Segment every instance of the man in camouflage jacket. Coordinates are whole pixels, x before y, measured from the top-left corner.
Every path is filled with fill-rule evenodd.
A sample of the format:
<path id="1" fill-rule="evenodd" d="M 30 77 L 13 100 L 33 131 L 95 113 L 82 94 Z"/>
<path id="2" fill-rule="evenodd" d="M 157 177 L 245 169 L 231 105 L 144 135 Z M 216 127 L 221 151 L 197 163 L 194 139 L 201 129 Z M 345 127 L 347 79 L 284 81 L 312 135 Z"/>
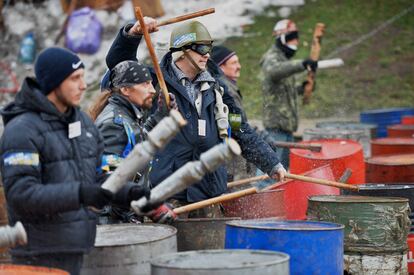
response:
<path id="1" fill-rule="evenodd" d="M 310 59 L 300 60 L 290 60 L 296 52 L 299 41 L 298 32 L 296 25 L 292 20 L 285 19 L 276 23 L 272 34 L 276 37 L 275 42 L 264 55 L 261 61 L 261 65 L 264 78 L 262 83 L 263 105 L 263 122 L 265 128 L 273 139 L 281 141 L 293 141 L 293 133 L 298 129 L 298 95 L 303 94 L 303 89 L 304 85 L 296 86 L 295 74 L 300 73 L 307 69 L 315 71 L 318 63 Z M 289 148 L 281 148 L 277 153 L 284 167 L 289 167 Z"/>

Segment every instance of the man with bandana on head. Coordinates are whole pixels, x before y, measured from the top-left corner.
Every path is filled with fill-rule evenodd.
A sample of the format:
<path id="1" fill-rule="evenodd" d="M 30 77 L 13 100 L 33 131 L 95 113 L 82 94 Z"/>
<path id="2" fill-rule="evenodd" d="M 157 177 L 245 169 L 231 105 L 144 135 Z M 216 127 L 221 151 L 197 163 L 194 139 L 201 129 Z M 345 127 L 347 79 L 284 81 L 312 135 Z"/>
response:
<path id="1" fill-rule="evenodd" d="M 304 84 L 296 86 L 295 74 L 308 70 L 316 71 L 317 67 L 317 62 L 310 59 L 300 60 L 290 60 L 296 53 L 299 42 L 299 34 L 295 23 L 287 18 L 276 23 L 273 29 L 274 42 L 262 58 L 260 62 L 264 78 L 262 84 L 263 106 L 263 123 L 266 131 L 267 131 L 265 140 L 272 139 L 279 141 L 293 141 L 293 133 L 298 129 L 298 95 L 303 94 L 304 88 Z M 284 167 L 289 168 L 289 148 L 282 148 L 277 150 L 278 156 Z"/>

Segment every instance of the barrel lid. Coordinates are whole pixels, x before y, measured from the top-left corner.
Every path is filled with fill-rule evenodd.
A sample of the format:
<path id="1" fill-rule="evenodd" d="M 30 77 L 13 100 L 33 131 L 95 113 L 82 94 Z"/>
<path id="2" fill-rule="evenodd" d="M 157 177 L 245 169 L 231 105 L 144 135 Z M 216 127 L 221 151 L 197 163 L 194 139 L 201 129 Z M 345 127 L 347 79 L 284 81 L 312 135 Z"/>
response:
<path id="1" fill-rule="evenodd" d="M 310 159 L 319 159 L 326 160 L 337 159 L 356 154 L 356 153 L 361 152 L 362 155 L 362 145 L 356 141 L 345 139 L 324 139 L 320 140 L 303 141 L 299 144 L 319 143 L 323 146 L 320 152 L 314 152 L 309 150 L 303 149 L 292 149 L 289 151 L 293 154 L 304 157 Z"/>
<path id="2" fill-rule="evenodd" d="M 388 145 L 414 145 L 414 138 L 392 137 L 385 137 L 387 138 L 382 138 L 370 140 L 372 144 L 376 144 L 383 145 L 381 144 Z"/>
<path id="3" fill-rule="evenodd" d="M 382 114 L 403 113 L 407 112 L 411 113 L 412 111 L 414 114 L 414 108 L 408 107 L 401 107 L 397 108 L 392 108 L 374 109 L 361 112 L 361 115 L 366 114 Z"/>
<path id="4" fill-rule="evenodd" d="M 360 191 L 367 190 L 403 190 L 414 189 L 414 183 L 406 184 L 407 183 L 402 183 L 382 184 L 370 183 L 368 184 L 364 184 L 358 185 L 358 187 Z"/>
<path id="5" fill-rule="evenodd" d="M 169 238 L 177 234 L 177 229 L 174 227 L 166 225 L 154 224 L 113 224 L 109 225 L 97 225 L 97 232 L 95 240 L 95 247 L 118 246 L 141 244 L 148 243 L 165 239 Z"/>
<path id="6" fill-rule="evenodd" d="M 376 156 L 365 160 L 367 164 L 368 163 L 370 164 L 387 165 L 395 166 L 402 165 L 413 165 L 414 163 L 414 154 L 400 154 L 396 155 Z"/>
<path id="7" fill-rule="evenodd" d="M 151 260 L 151 265 L 157 267 L 188 269 L 196 269 L 200 270 L 204 269 L 209 270 L 214 274 L 214 269 L 241 269 L 251 267 L 256 267 L 274 265 L 284 263 L 288 264 L 290 256 L 285 253 L 272 251 L 258 250 L 234 249 L 227 249 L 223 250 L 205 250 L 181 252 L 177 253 L 163 255 Z"/>
<path id="8" fill-rule="evenodd" d="M 247 220 L 235 221 L 227 222 L 226 225 L 230 226 L 246 228 L 255 229 L 276 230 L 299 231 L 312 231 L 331 230 L 336 230 L 345 228 L 340 224 L 326 222 L 308 221 L 289 221 L 273 220 L 267 219 L 265 220 L 262 219 L 258 220 Z"/>
<path id="9" fill-rule="evenodd" d="M 372 129 L 377 128 L 377 125 L 372 123 L 365 123 L 354 121 L 322 121 L 324 122 L 320 122 L 316 123 L 316 127 L 319 128 L 333 128 L 352 129 Z"/>
<path id="10" fill-rule="evenodd" d="M 323 195 L 319 196 L 312 196 L 308 199 L 309 201 L 320 202 L 343 203 L 389 203 L 404 202 L 408 202 L 408 198 L 396 197 L 385 197 L 369 196 L 365 196 L 343 195 L 334 195 L 336 196 L 328 195 Z"/>
<path id="11" fill-rule="evenodd" d="M 414 125 L 408 124 L 398 124 L 394 125 L 391 125 L 387 127 L 388 129 L 403 130 L 414 130 Z"/>

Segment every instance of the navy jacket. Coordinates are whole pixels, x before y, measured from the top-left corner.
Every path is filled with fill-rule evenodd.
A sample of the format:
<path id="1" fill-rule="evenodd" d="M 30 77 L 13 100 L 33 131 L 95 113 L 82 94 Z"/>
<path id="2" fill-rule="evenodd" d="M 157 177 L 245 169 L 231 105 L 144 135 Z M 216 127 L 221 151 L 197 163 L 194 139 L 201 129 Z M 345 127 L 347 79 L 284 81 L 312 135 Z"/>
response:
<path id="1" fill-rule="evenodd" d="M 48 253 L 87 252 L 94 244 L 96 231 L 95 214 L 79 203 L 79 184 L 98 184 L 100 175 L 96 168 L 100 166 L 100 159 L 103 149 L 103 143 L 97 129 L 87 115 L 76 108 L 72 108 L 67 115 L 59 113 L 50 101 L 42 94 L 36 80 L 26 77 L 20 92 L 16 96 L 15 101 L 4 108 L 1 112 L 5 126 L 4 133 L 0 142 L 1 166 L 1 173 L 7 201 L 9 222 L 13 224 L 18 221 L 22 222 L 28 234 L 28 245 L 12 249 L 12 254 L 24 256 Z M 68 124 L 80 120 L 81 130 L 81 135 L 72 139 L 68 139 Z"/>
<path id="2" fill-rule="evenodd" d="M 199 117 L 193 102 L 189 97 L 184 87 L 179 82 L 171 68 L 172 57 L 170 51 L 164 57 L 160 64 L 168 90 L 175 95 L 179 110 L 188 123 L 180 132 L 166 147 L 163 151 L 158 153 L 154 159 L 150 177 L 152 184 L 156 185 L 169 176 L 187 162 L 199 159 L 200 154 L 208 150 L 223 141 L 219 137 L 214 114 L 215 99 L 214 86 L 203 93 L 201 117 Z M 232 132 L 232 136 L 240 145 L 242 149 L 242 154 L 248 161 L 253 163 L 266 172 L 270 172 L 279 161 L 275 153 L 253 130 L 244 119 L 239 131 Z M 220 195 L 227 191 L 227 173 L 224 164 L 214 172 L 206 175 L 201 182 L 194 184 L 174 198 L 184 201 L 195 202 Z M 127 35 L 125 30 L 121 29 L 108 54 L 106 60 L 109 69 L 113 68 L 118 63 L 125 60 L 136 60 L 136 51 L 142 37 L 132 37 Z M 241 114 L 242 112 L 236 105 L 233 98 L 229 95 L 226 86 L 222 101 L 229 107 L 229 113 Z M 208 61 L 208 71 L 217 81 L 220 71 L 215 63 Z M 198 119 L 206 119 L 206 136 L 202 137 L 198 135 Z M 158 83 L 154 70 L 151 67 L 154 88 Z"/>

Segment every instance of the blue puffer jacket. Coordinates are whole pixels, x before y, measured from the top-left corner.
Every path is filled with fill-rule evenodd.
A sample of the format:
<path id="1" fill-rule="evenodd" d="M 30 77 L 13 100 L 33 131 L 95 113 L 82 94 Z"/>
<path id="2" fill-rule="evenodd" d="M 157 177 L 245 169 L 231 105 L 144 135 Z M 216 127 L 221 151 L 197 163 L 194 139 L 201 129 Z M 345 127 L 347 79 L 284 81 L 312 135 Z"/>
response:
<path id="1" fill-rule="evenodd" d="M 208 150 L 223 141 L 219 138 L 214 112 L 215 98 L 214 86 L 203 92 L 201 116 L 199 116 L 193 102 L 189 97 L 185 89 L 178 80 L 171 67 L 172 58 L 170 51 L 164 57 L 160 65 L 169 91 L 175 95 L 177 102 L 178 108 L 188 123 L 174 139 L 154 159 L 150 177 L 151 182 L 156 185 L 169 176 L 187 162 L 199 159 L 200 154 Z M 242 154 L 248 161 L 257 165 L 262 171 L 269 172 L 280 162 L 275 153 L 253 130 L 244 119 L 241 126 L 240 130 L 232 132 L 232 136 L 240 145 L 242 149 Z M 220 195 L 227 191 L 227 174 L 225 166 L 221 166 L 214 173 L 208 174 L 200 182 L 193 185 L 175 197 L 181 201 L 194 202 Z M 128 36 L 125 30 L 121 29 L 108 54 L 106 60 L 109 69 L 113 68 L 118 63 L 125 60 L 136 60 L 135 54 L 141 38 Z M 223 101 L 229 108 L 229 112 L 235 114 L 243 113 L 236 105 L 233 98 L 229 95 L 225 86 Z M 220 71 L 216 64 L 208 61 L 208 71 L 217 81 Z M 206 136 L 204 137 L 198 135 L 198 119 L 206 120 Z M 151 67 L 154 88 L 158 83 L 154 70 Z"/>
<path id="2" fill-rule="evenodd" d="M 41 92 L 35 80 L 30 78 L 26 78 L 21 90 L 17 95 L 15 101 L 4 108 L 1 112 L 5 125 L 5 129 L 0 143 L 1 163 L 1 173 L 7 201 L 9 221 L 12 225 L 18 221 L 22 222 L 28 234 L 28 245 L 12 249 L 12 254 L 21 256 L 47 253 L 86 252 L 93 246 L 96 232 L 96 218 L 95 214 L 79 203 L 79 184 L 99 184 L 101 180 L 96 168 L 100 166 L 100 159 L 103 149 L 102 139 L 95 126 L 88 116 L 76 108 L 72 108 L 68 115 L 61 114 Z M 68 139 L 68 124 L 80 120 L 81 128 L 81 135 L 72 139 Z"/>

